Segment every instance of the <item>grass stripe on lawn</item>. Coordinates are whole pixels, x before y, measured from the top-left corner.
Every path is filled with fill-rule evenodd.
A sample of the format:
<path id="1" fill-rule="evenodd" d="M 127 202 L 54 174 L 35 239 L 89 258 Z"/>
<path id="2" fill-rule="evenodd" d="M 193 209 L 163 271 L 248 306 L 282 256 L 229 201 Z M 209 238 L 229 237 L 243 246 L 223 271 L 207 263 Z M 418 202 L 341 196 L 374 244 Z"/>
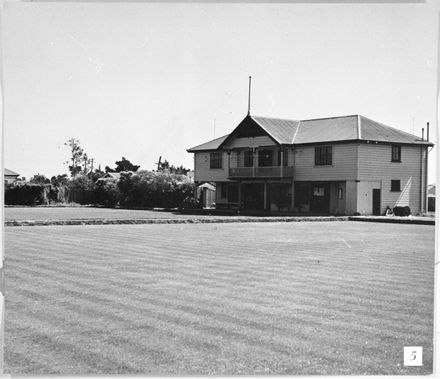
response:
<path id="1" fill-rule="evenodd" d="M 15 373 L 118 374 L 131 373 L 180 374 L 408 374 L 429 373 L 432 369 L 432 333 L 434 230 L 432 226 L 335 222 L 300 224 L 257 224 L 133 225 L 6 228 L 6 288 L 5 356 L 7 371 Z M 402 352 L 405 345 L 424 345 L 424 367 L 402 367 Z M 83 355 L 90 351 L 93 363 Z M 18 361 L 28 351 L 28 360 Z M 74 349 L 75 354 L 68 356 L 68 349 Z"/>

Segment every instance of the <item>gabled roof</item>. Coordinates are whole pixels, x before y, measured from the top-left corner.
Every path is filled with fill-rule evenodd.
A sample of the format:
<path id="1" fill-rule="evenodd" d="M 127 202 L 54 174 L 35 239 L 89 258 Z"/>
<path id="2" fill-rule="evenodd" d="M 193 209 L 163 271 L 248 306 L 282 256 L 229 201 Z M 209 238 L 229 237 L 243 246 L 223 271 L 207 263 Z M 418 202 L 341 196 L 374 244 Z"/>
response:
<path id="1" fill-rule="evenodd" d="M 254 124 L 256 129 L 261 129 L 278 144 L 305 144 L 347 141 L 369 141 L 391 143 L 427 145 L 433 146 L 433 143 L 423 140 L 419 137 L 375 121 L 363 116 L 357 115 L 344 116 L 327 118 L 303 120 L 290 120 L 253 116 L 248 115 L 234 130 L 231 134 L 224 136 L 187 150 L 189 152 L 208 150 L 215 150 L 222 147 L 227 141 L 231 139 L 236 132 L 246 121 L 248 126 Z"/>
<path id="2" fill-rule="evenodd" d="M 4 175 L 13 176 L 18 176 L 21 175 L 13 171 L 6 168 L 4 168 Z"/>
<path id="3" fill-rule="evenodd" d="M 250 117 L 265 130 L 274 139 L 281 144 L 291 144 L 298 129 L 300 121 L 294 120 L 289 120 L 281 119 L 252 116 Z"/>

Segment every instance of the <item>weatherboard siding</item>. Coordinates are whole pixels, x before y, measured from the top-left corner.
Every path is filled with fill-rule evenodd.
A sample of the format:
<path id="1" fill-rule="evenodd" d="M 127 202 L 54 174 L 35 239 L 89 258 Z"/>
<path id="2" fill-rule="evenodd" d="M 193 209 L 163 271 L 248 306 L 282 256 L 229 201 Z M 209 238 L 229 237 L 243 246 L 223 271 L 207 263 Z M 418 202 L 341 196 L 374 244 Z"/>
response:
<path id="1" fill-rule="evenodd" d="M 251 148 L 263 146 L 275 146 L 276 144 L 270 137 L 266 136 L 255 136 L 257 137 L 241 138 L 235 138 L 228 142 L 224 147 L 225 148 L 233 149 L 234 148 Z"/>
<path id="2" fill-rule="evenodd" d="M 222 168 L 216 169 L 210 169 L 210 152 L 196 152 L 195 155 L 195 159 L 194 163 L 195 167 L 195 171 L 194 180 L 198 182 L 210 181 L 214 182 L 221 181 L 227 181 L 228 175 L 228 156 L 224 151 L 222 159 L 223 161 Z"/>
<path id="3" fill-rule="evenodd" d="M 391 162 L 391 145 L 361 144 L 359 147 L 359 168 L 358 179 L 362 182 L 376 183 L 375 188 L 381 188 L 381 213 L 384 213 L 387 206 L 391 208 L 398 206 L 409 206 L 413 214 L 419 213 L 421 208 L 420 200 L 421 196 L 421 160 L 422 154 L 420 146 L 409 146 L 403 145 L 401 148 L 401 162 Z M 400 192 L 391 192 L 391 180 L 400 180 Z M 372 197 L 372 187 L 366 185 L 363 192 L 365 196 Z M 357 210 L 361 213 L 364 213 L 366 205 Z M 365 203 L 365 200 L 358 204 Z M 371 209 L 371 202 L 369 206 Z"/>
<path id="4" fill-rule="evenodd" d="M 328 146 L 333 146 L 332 151 L 332 165 L 324 166 L 315 165 L 315 146 L 299 146 L 295 148 L 294 155 L 295 166 L 294 173 L 294 179 L 297 181 L 336 181 L 355 180 L 357 173 L 357 144 L 328 144 Z"/>

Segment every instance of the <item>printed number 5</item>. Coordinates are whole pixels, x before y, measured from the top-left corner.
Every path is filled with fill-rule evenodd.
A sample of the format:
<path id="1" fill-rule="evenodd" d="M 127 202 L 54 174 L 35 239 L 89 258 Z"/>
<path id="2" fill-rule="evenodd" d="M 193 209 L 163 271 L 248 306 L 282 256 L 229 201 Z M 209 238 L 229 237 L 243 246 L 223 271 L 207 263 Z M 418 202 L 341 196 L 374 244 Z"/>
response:
<path id="1" fill-rule="evenodd" d="M 417 351 L 412 351 L 410 359 L 412 361 L 414 361 L 417 357 L 416 355 Z"/>

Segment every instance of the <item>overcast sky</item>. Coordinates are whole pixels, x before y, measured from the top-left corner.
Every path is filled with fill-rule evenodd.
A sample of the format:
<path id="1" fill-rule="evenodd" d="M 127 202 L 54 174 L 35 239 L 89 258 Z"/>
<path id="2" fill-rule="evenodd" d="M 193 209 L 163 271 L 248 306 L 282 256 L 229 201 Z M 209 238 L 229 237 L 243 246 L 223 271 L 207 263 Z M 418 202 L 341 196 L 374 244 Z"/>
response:
<path id="1" fill-rule="evenodd" d="M 234 4 L 188 3 L 184 4 L 156 3 L 5 3 L 3 11 L 3 59 L 5 116 L 4 165 L 28 178 L 37 172 L 49 176 L 67 172 L 68 148 L 63 144 L 71 137 L 77 138 L 88 155 L 94 158 L 95 166 L 111 166 L 123 156 L 145 169 L 153 169 L 160 155 L 174 164 L 193 168 L 193 157 L 186 149 L 228 133 L 246 116 L 248 76 L 253 75 L 251 113 L 262 116 L 301 119 L 360 114 L 418 136 L 428 120 L 431 124 L 431 139 L 435 142 L 438 61 L 439 1 L 433 0 L 426 3 L 404 4 Z M 434 150 L 431 157 L 429 182 L 434 182 Z"/>

